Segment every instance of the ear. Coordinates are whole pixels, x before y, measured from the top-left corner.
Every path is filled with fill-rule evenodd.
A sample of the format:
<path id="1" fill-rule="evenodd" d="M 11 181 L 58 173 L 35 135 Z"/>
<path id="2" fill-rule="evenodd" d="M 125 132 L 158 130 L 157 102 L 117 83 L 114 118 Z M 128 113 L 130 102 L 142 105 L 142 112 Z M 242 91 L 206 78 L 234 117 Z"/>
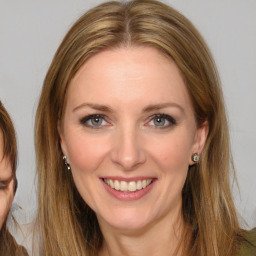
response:
<path id="1" fill-rule="evenodd" d="M 59 136 L 60 144 L 62 151 L 63 155 L 67 155 L 66 145 L 63 132 L 63 128 L 61 124 L 61 122 L 59 119 L 58 122 L 57 128 Z"/>
<path id="2" fill-rule="evenodd" d="M 198 127 L 196 132 L 193 145 L 191 149 L 189 161 L 189 165 L 193 165 L 194 163 L 192 160 L 192 156 L 194 153 L 198 153 L 200 155 L 202 152 L 207 139 L 208 134 L 209 130 L 209 125 L 208 121 L 205 121 Z"/>

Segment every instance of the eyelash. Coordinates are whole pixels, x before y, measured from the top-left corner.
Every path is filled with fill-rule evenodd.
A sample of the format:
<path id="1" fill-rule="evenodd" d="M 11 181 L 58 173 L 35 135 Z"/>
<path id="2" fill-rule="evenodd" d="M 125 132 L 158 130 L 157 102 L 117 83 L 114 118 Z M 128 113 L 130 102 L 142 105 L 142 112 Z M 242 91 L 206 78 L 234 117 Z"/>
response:
<path id="1" fill-rule="evenodd" d="M 80 123 L 85 126 L 92 129 L 99 129 L 103 126 L 107 126 L 106 125 L 102 125 L 102 121 L 103 122 L 109 123 L 105 120 L 107 119 L 105 115 L 99 114 L 93 114 L 85 117 L 80 120 Z M 151 125 L 153 126 L 157 129 L 163 129 L 168 128 L 172 126 L 177 124 L 176 120 L 171 116 L 170 115 L 162 114 L 155 114 L 151 116 L 150 119 L 147 123 L 148 124 L 153 121 L 157 119 L 163 119 L 168 121 L 170 123 L 167 125 L 163 126 Z M 91 124 L 88 124 L 89 121 L 95 120 L 97 119 L 101 120 L 99 126 Z"/>

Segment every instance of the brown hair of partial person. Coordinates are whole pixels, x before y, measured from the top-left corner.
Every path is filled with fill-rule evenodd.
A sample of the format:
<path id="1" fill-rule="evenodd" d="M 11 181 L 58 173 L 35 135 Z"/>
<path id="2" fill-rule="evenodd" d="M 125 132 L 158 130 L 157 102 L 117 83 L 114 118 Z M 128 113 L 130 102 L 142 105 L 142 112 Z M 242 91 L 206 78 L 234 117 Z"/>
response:
<path id="1" fill-rule="evenodd" d="M 28 256 L 28 254 L 25 248 L 17 244 L 17 243 L 14 238 L 10 233 L 7 227 L 6 223 L 5 222 L 1 230 L 0 231 L 0 255 L 7 256 Z"/>
<path id="2" fill-rule="evenodd" d="M 221 86 L 215 64 L 205 43 L 198 31 L 183 15 L 162 3 L 151 0 L 137 0 L 129 2 L 110 2 L 100 5 L 84 14 L 71 28 L 63 40 L 56 53 L 46 76 L 37 110 L 35 128 L 35 139 L 38 181 L 38 214 L 37 218 L 43 242 L 44 255 L 59 255 L 63 256 L 76 255 L 97 255 L 103 239 L 95 214 L 82 200 L 75 187 L 71 174 L 66 170 L 62 160 L 62 155 L 57 127 L 62 118 L 65 107 L 65 94 L 72 78 L 84 63 L 91 57 L 103 50 L 121 47 L 153 47 L 176 63 L 185 81 L 194 109 L 194 113 L 198 126 L 207 120 L 209 124 L 209 132 L 205 147 L 202 153 L 200 164 L 191 166 L 183 191 L 183 217 L 188 227 L 184 233 L 184 238 L 188 235 L 190 239 L 181 243 L 184 255 L 211 256 L 228 256 L 235 255 L 239 242 L 240 230 L 230 188 L 230 176 L 234 177 L 232 156 L 230 150 L 229 134 Z"/>
<path id="3" fill-rule="evenodd" d="M 16 192 L 17 186 L 16 172 L 17 160 L 17 147 L 15 131 L 12 121 L 7 111 L 0 100 L 0 131 L 3 135 L 3 145 L 1 145 L 3 148 L 3 154 L 2 158 L 8 157 L 11 164 L 14 180 L 14 193 Z M 26 251 L 23 247 L 18 245 L 13 237 L 8 230 L 6 221 L 5 221 L 0 231 L 0 255 L 4 255 L 8 256 L 11 255 L 24 256 L 28 255 Z"/>
<path id="4" fill-rule="evenodd" d="M 13 176 L 16 177 L 17 157 L 17 145 L 15 131 L 12 121 L 7 111 L 1 101 L 0 102 L 0 131 L 2 132 L 3 136 L 3 154 L 2 158 L 7 157 L 8 157 L 11 163 L 12 168 Z M 15 191 L 16 189 L 16 185 L 15 185 Z"/>

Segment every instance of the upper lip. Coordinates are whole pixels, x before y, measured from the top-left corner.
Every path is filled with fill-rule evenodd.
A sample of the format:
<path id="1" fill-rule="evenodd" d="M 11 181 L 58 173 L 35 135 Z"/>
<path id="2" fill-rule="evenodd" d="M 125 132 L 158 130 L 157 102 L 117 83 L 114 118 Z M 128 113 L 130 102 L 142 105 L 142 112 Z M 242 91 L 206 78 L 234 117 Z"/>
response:
<path id="1" fill-rule="evenodd" d="M 145 180 L 152 179 L 156 179 L 156 177 L 150 176 L 143 176 L 129 177 L 113 176 L 103 176 L 99 178 L 104 179 L 108 179 L 122 181 L 130 182 L 131 181 Z"/>

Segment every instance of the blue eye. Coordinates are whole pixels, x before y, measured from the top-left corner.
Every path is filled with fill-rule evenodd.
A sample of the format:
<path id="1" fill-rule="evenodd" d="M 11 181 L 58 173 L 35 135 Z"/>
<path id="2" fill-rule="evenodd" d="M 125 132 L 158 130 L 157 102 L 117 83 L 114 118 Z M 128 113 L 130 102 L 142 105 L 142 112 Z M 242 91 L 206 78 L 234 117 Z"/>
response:
<path id="1" fill-rule="evenodd" d="M 153 120 L 155 126 L 165 126 L 167 120 L 165 118 L 161 117 L 155 117 Z"/>
<path id="2" fill-rule="evenodd" d="M 93 126 L 100 126 L 102 124 L 103 120 L 103 118 L 101 117 L 94 117 L 96 118 L 91 118 L 90 121 Z"/>
<path id="3" fill-rule="evenodd" d="M 99 128 L 107 124 L 106 120 L 105 122 L 105 117 L 103 115 L 95 114 L 96 115 L 91 115 L 87 116 L 80 120 L 80 123 L 90 128 Z"/>
<path id="4" fill-rule="evenodd" d="M 157 114 L 153 116 L 149 123 L 149 125 L 153 126 L 157 128 L 166 128 L 176 124 L 176 120 L 170 116 L 165 114 Z"/>

